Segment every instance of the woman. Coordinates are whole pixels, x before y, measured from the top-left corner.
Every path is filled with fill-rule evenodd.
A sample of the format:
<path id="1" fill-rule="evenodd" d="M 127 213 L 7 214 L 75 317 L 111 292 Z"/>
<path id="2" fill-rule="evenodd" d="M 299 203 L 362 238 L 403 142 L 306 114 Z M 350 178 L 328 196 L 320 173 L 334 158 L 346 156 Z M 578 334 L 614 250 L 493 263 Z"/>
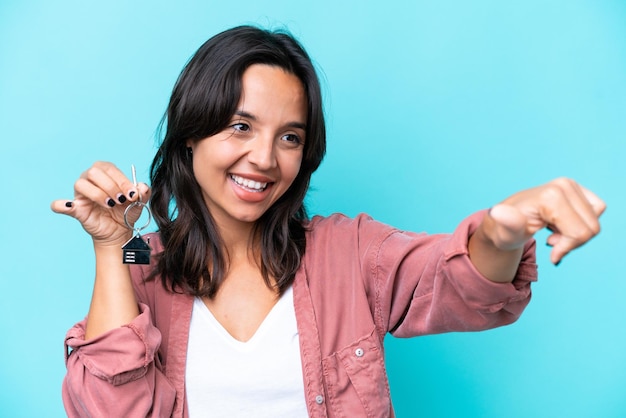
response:
<path id="1" fill-rule="evenodd" d="M 290 35 L 241 26 L 218 34 L 203 45 L 185 67 L 175 85 L 167 111 L 165 136 L 150 169 L 152 186 L 132 184 L 112 163 L 96 163 L 76 180 L 74 200 L 52 202 L 52 210 L 77 218 L 93 239 L 96 261 L 96 278 L 88 317 L 67 332 L 68 370 L 62 391 L 68 416 L 251 416 L 376 417 L 393 416 L 383 356 L 383 339 L 387 332 L 403 337 L 453 331 L 481 330 L 515 322 L 530 299 L 530 282 L 536 280 L 533 234 L 544 227 L 550 228 L 551 261 L 558 263 L 562 257 L 597 234 L 604 202 L 572 180 L 559 179 L 542 186 L 517 193 L 490 209 L 470 216 L 450 235 L 425 235 L 399 231 L 362 215 L 352 220 L 340 215 L 308 219 L 303 203 L 312 173 L 318 168 L 325 151 L 325 131 L 319 82 L 307 53 Z M 121 248 L 132 233 L 125 224 L 124 212 L 130 203 L 149 200 L 160 232 L 149 236 L 153 254 L 151 265 L 123 265 Z M 139 218 L 139 207 L 129 210 L 130 222 Z"/>

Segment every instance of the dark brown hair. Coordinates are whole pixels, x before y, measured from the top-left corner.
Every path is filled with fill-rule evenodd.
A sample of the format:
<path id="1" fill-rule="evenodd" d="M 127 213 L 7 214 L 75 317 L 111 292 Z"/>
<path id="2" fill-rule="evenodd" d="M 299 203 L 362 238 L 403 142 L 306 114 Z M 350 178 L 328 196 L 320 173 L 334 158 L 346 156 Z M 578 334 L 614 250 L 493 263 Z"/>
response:
<path id="1" fill-rule="evenodd" d="M 213 297 L 223 280 L 229 264 L 218 230 L 205 203 L 199 186 L 195 178 L 186 145 L 187 141 L 197 141 L 216 134 L 226 128 L 238 105 L 241 94 L 243 72 L 253 64 L 265 64 L 279 67 L 299 78 L 303 84 L 307 99 L 306 139 L 300 171 L 290 188 L 262 216 L 255 225 L 260 241 L 261 271 L 267 285 L 271 286 L 270 276 L 275 278 L 279 292 L 284 291 L 292 282 L 306 248 L 305 229 L 307 218 L 304 201 L 312 173 L 319 167 L 325 153 L 326 138 L 320 86 L 313 64 L 304 49 L 290 34 L 280 31 L 274 32 L 250 26 L 242 26 L 227 30 L 213 37 L 202 45 L 185 66 L 174 87 L 162 126 L 166 126 L 165 135 L 151 166 L 151 180 L 153 191 L 150 204 L 165 249 L 159 256 L 154 276 L 161 275 L 165 288 L 203 296 Z"/>

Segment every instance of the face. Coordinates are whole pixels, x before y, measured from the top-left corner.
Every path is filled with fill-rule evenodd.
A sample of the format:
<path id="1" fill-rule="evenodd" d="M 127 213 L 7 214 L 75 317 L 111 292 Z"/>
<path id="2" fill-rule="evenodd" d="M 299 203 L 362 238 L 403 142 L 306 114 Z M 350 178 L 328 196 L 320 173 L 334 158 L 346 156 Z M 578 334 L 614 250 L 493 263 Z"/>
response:
<path id="1" fill-rule="evenodd" d="M 249 67 L 244 73 L 242 79 L 242 94 L 236 111 L 227 128 L 215 135 L 187 144 L 192 150 L 194 175 L 202 190 L 204 200 L 219 228 L 236 228 L 249 227 L 261 217 L 289 188 L 298 174 L 302 160 L 307 120 L 307 99 L 301 81 L 295 76 L 278 67 L 258 64 Z"/>

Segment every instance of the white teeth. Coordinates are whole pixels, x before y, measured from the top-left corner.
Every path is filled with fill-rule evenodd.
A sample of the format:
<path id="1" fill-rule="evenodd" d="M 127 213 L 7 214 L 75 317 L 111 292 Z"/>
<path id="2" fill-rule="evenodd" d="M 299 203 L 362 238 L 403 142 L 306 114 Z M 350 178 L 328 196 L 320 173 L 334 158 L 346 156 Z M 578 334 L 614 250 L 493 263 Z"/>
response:
<path id="1" fill-rule="evenodd" d="M 260 191 L 264 190 L 267 186 L 268 183 L 263 183 L 247 179 L 244 178 L 239 176 L 233 175 L 229 176 L 239 185 L 255 191 Z"/>

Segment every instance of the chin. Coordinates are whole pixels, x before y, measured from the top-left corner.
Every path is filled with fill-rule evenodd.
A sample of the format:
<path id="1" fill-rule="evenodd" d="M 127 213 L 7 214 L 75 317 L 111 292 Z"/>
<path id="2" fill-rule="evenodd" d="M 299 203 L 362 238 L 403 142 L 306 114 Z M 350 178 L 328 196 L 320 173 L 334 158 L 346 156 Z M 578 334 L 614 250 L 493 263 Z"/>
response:
<path id="1" fill-rule="evenodd" d="M 259 213 L 245 214 L 234 215 L 233 218 L 243 223 L 255 223 L 263 216 L 264 212 L 263 213 Z"/>

